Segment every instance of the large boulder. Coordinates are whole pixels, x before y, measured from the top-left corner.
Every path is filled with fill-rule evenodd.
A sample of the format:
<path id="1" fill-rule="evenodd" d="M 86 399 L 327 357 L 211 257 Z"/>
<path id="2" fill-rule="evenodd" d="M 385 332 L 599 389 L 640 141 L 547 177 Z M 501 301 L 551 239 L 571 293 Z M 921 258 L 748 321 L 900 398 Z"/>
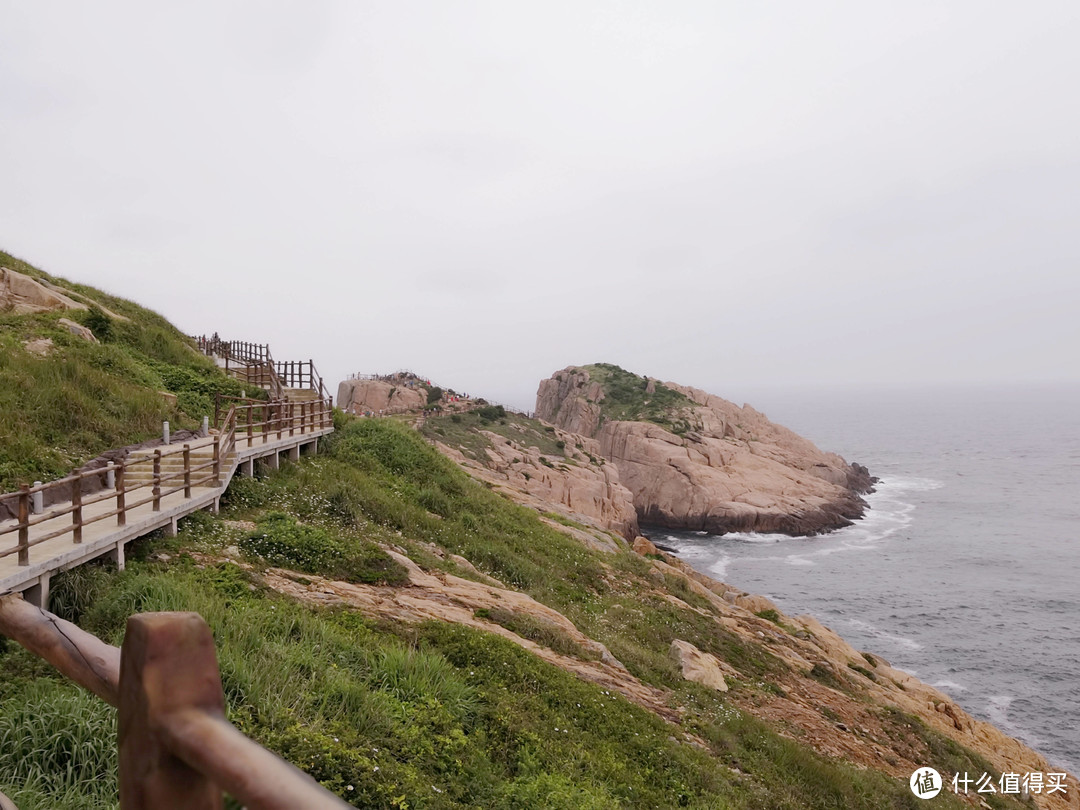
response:
<path id="1" fill-rule="evenodd" d="M 48 287 L 31 277 L 8 268 L 0 268 L 0 312 L 8 312 L 14 314 L 29 314 L 41 312 L 68 310 L 86 310 L 87 306 L 71 298 L 54 288 Z"/>
<path id="2" fill-rule="evenodd" d="M 721 692 L 729 691 L 725 680 L 721 662 L 714 655 L 704 652 L 691 643 L 683 640 L 676 639 L 671 642 L 669 650 L 671 656 L 679 665 L 684 679 L 696 682 Z"/>
<path id="3" fill-rule="evenodd" d="M 380 378 L 382 379 L 355 379 L 342 381 L 338 388 L 337 405 L 347 412 L 361 414 L 367 412 L 378 414 L 402 413 L 422 410 L 427 404 L 427 389 L 414 379 Z"/>

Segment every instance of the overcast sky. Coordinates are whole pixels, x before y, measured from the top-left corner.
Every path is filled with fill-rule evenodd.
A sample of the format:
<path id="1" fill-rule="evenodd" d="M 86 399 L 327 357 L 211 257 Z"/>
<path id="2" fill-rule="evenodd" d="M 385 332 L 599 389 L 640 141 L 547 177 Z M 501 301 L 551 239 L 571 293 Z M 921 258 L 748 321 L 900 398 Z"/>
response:
<path id="1" fill-rule="evenodd" d="M 766 385 L 1080 381 L 1080 103 L 1080 3 L 1068 2 L 495 2 L 96 3 L 0 1 L 0 246 L 50 272 L 123 295 L 161 312 L 186 331 L 269 343 L 278 359 L 314 357 L 326 377 L 410 368 L 448 385 L 530 409 L 538 380 L 567 365 L 603 361 L 732 396 Z"/>

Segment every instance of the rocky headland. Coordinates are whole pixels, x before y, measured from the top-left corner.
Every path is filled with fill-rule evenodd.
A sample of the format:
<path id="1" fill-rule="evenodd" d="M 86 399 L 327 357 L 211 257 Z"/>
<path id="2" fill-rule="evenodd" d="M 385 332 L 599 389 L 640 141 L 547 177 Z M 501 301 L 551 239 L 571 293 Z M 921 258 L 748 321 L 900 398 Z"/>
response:
<path id="1" fill-rule="evenodd" d="M 640 522 L 667 528 L 705 531 L 716 534 L 737 531 L 773 532 L 794 535 L 810 535 L 842 528 L 863 514 L 866 505 L 861 496 L 872 490 L 874 479 L 866 468 L 823 450 L 747 405 L 740 406 L 699 389 L 638 376 L 608 364 L 566 368 L 541 382 L 537 393 L 536 417 L 561 429 L 596 441 L 600 457 L 617 467 L 621 483 L 629 490 Z"/>

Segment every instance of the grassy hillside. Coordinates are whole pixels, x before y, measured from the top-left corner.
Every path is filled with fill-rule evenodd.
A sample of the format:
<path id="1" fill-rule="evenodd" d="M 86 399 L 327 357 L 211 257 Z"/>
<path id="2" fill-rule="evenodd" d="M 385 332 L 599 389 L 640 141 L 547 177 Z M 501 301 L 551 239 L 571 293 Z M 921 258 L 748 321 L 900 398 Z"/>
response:
<path id="1" fill-rule="evenodd" d="M 671 568 L 622 548 L 614 554 L 595 551 L 471 478 L 409 426 L 393 420 L 353 419 L 337 413 L 335 434 L 322 441 L 322 452 L 256 479 L 235 478 L 216 517 L 202 512 L 183 520 L 178 538 L 151 536 L 131 545 L 123 573 L 101 561 L 54 577 L 50 609 L 113 643 L 120 643 L 127 616 L 142 611 L 197 610 L 214 629 L 230 718 L 242 731 L 298 765 L 354 806 L 384 808 L 919 808 L 903 778 L 814 753 L 797 721 L 782 719 L 789 695 L 817 694 L 826 678 L 833 699 L 873 715 L 874 745 L 942 771 L 993 772 L 978 756 L 896 710 L 870 702 L 862 673 L 792 669 L 755 636 L 740 635 L 724 621 L 727 602 L 706 599 Z M 53 279 L 99 309 L 67 316 L 90 324 L 102 343 L 86 343 L 57 327 L 58 315 L 0 316 L 0 486 L 59 474 L 102 450 L 157 434 L 161 419 L 193 426 L 216 392 L 239 388 L 194 351 L 183 335 L 155 313 L 92 289 Z M 25 810 L 101 810 L 116 808 L 115 712 L 18 646 L 0 639 L 0 789 Z M 409 624 L 395 609 L 422 596 L 416 569 L 425 580 L 445 584 L 450 573 L 502 601 L 495 607 Z M 596 366 L 609 392 L 609 418 L 668 419 L 684 405 L 680 395 L 661 386 L 647 396 L 644 380 L 614 367 Z M 564 449 L 544 426 L 491 409 L 428 421 L 434 434 L 473 442 L 479 428 L 508 433 L 553 455 Z M 689 642 L 738 671 L 725 694 L 686 681 L 668 651 L 675 638 Z M 598 666 L 597 641 L 626 667 L 617 671 L 654 700 L 570 674 Z M 372 601 L 329 600 L 321 576 L 350 584 L 339 587 Z M 51 337 L 54 349 L 43 357 L 24 350 L 26 340 Z M 41 272 L 1 253 L 0 264 L 42 279 Z M 430 605 L 453 608 L 455 600 L 436 589 Z M 786 632 L 775 614 L 759 619 L 773 633 Z M 823 706 L 811 710 L 833 724 L 840 715 Z M 574 625 L 538 619 L 550 608 Z M 1019 807 L 1018 802 L 989 796 L 992 807 Z M 943 793 L 937 805 L 960 808 L 957 798 Z M 167 405 L 161 390 L 177 394 L 176 406 Z"/>
<path id="2" fill-rule="evenodd" d="M 767 652 L 726 634 L 693 606 L 681 608 L 658 596 L 647 561 L 626 551 L 614 556 L 591 552 L 469 478 L 407 427 L 385 419 L 343 423 L 326 445 L 327 453 L 254 480 L 238 479 L 219 518 L 200 514 L 184 522 L 178 539 L 149 538 L 138 545 L 126 572 L 95 565 L 70 572 L 55 582 L 52 609 L 117 644 L 127 615 L 146 610 L 197 610 L 211 623 L 218 646 L 231 719 L 245 732 L 291 760 L 357 807 L 440 808 L 870 808 L 919 806 L 903 781 L 822 757 L 737 707 L 776 694 L 778 666 Z M 428 569 L 476 577 L 435 550 L 459 552 L 483 571 L 565 613 L 582 631 L 603 642 L 643 681 L 670 690 L 670 705 L 692 708 L 676 726 L 609 691 L 582 681 L 502 638 L 470 627 L 433 622 L 410 626 L 339 607 L 308 608 L 267 588 L 259 573 L 268 563 L 392 586 L 403 572 L 379 547 L 393 544 Z M 25 810 L 115 808 L 114 712 L 49 672 L 49 668 L 10 643 L 0 655 L 0 787 Z M 666 650 L 676 636 L 716 653 L 748 676 L 724 696 L 681 679 Z M 928 765 L 983 767 L 973 755 L 923 729 L 909 744 L 921 746 Z M 235 545 L 254 568 L 245 571 L 220 555 Z M 943 794 L 941 806 L 961 806 Z M 911 719 L 897 718 L 898 732 Z"/>
<path id="3" fill-rule="evenodd" d="M 421 429 L 423 434 L 429 438 L 459 449 L 466 457 L 480 461 L 486 460 L 485 449 L 491 446 L 490 440 L 480 432 L 490 432 L 511 440 L 524 447 L 535 447 L 542 454 L 559 457 L 568 455 L 566 445 L 558 439 L 553 428 L 519 413 L 508 412 L 501 406 L 485 406 L 465 412 L 429 417 Z"/>
<path id="4" fill-rule="evenodd" d="M 213 415 L 213 392 L 239 395 L 241 387 L 195 350 L 190 341 L 160 315 L 128 301 L 47 274 L 0 251 L 0 265 L 64 288 L 77 300 L 90 306 L 89 310 L 20 315 L 0 312 L 0 492 L 12 491 L 18 484 L 58 477 L 105 450 L 160 435 L 162 420 L 169 420 L 173 428 L 196 428 L 203 415 Z M 90 327 L 101 343 L 94 344 L 71 334 L 56 322 L 64 317 Z M 52 339 L 53 346 L 46 356 L 28 352 L 24 344 L 38 338 Z M 160 391 L 176 395 L 176 404 L 170 404 Z M 121 317 L 110 317 L 103 308 Z"/>

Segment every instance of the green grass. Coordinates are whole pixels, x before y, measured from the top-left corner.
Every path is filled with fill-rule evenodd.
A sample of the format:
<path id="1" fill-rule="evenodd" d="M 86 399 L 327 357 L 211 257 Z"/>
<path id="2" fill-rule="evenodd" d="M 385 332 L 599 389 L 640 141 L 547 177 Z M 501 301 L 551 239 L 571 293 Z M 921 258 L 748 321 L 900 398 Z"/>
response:
<path id="1" fill-rule="evenodd" d="M 282 567 L 351 582 L 376 582 L 384 584 L 401 584 L 407 579 L 403 568 L 377 546 L 352 533 L 299 523 L 295 517 L 279 512 L 270 512 L 261 516 L 254 530 L 240 540 L 237 546 L 246 554 L 271 566 Z"/>
<path id="2" fill-rule="evenodd" d="M 157 314 L 126 301 L 77 284 L 48 276 L 0 251 L 0 264 L 62 286 L 131 320 L 111 319 L 99 312 L 75 311 L 26 315 L 0 314 L 0 492 L 12 491 L 20 484 L 64 476 L 73 468 L 104 451 L 160 435 L 162 421 L 169 420 L 173 429 L 196 427 L 204 414 L 213 417 L 213 394 L 238 395 L 242 387 L 194 350 L 188 339 Z M 56 323 L 62 316 L 86 324 L 105 319 L 109 324 L 107 340 L 95 345 L 70 334 Z M 23 342 L 41 336 L 54 340 L 52 354 L 43 357 L 24 351 Z M 176 405 L 169 405 L 158 391 L 176 394 Z"/>
<path id="3" fill-rule="evenodd" d="M 428 418 L 422 429 L 423 435 L 461 450 L 464 455 L 475 460 L 486 461 L 485 450 L 491 446 L 491 440 L 481 435 L 480 431 L 491 432 L 510 440 L 523 447 L 533 447 L 543 454 L 555 457 L 567 457 L 565 443 L 561 441 L 538 420 L 531 419 L 523 415 L 504 411 L 502 416 L 497 415 L 492 405 L 461 413 Z"/>
<path id="4" fill-rule="evenodd" d="M 322 442 L 323 454 L 254 479 L 235 478 L 216 518 L 202 513 L 185 519 L 175 540 L 153 535 L 131 547 L 126 571 L 90 564 L 54 578 L 51 609 L 114 644 L 120 643 L 127 616 L 141 611 L 197 611 L 214 631 L 230 719 L 246 734 L 292 761 L 356 807 L 437 808 L 912 808 L 920 806 L 903 781 L 822 757 L 735 707 L 736 697 L 785 696 L 782 682 L 792 674 L 763 645 L 747 642 L 717 624 L 710 604 L 674 575 L 655 580 L 650 562 L 629 552 L 600 555 L 470 478 L 406 425 L 390 420 L 353 420 L 335 414 L 336 434 Z M 59 331 L 53 315 L 0 318 L 0 483 L 59 473 L 101 450 L 158 433 L 160 418 L 194 421 L 212 393 L 232 384 L 189 348 L 185 338 L 153 312 L 79 285 L 65 286 L 132 320 L 86 315 L 110 340 L 94 347 Z M 485 573 L 559 611 L 588 636 L 601 642 L 641 681 L 668 690 L 670 706 L 686 709 L 679 727 L 611 692 L 581 680 L 493 633 L 444 623 L 407 625 L 340 608 L 310 608 L 267 589 L 258 573 L 266 564 L 381 586 L 402 584 L 405 572 L 379 546 L 398 546 L 424 567 L 459 572 L 447 553 L 461 554 Z M 0 643 L 0 788 L 24 809 L 111 810 L 116 805 L 115 712 L 59 677 L 38 659 L 11 643 Z M 495 431 L 558 459 L 567 451 L 543 425 L 493 410 L 428 421 L 482 453 L 480 429 Z M 891 735 L 943 773 L 981 767 L 978 756 L 902 714 L 885 714 Z M 686 399 L 663 387 L 645 402 L 643 379 L 600 365 L 613 390 L 608 417 L 673 420 Z M 717 656 L 742 673 L 725 696 L 683 680 L 667 649 L 677 637 Z M 494 608 L 479 617 L 566 655 L 590 658 L 561 628 L 520 612 Z M 53 336 L 55 354 L 35 360 L 20 349 L 23 339 Z M 192 553 L 220 553 L 235 545 L 253 570 Z M 178 409 L 169 409 L 155 391 L 177 392 Z M 40 277 L 40 273 L 1 253 L 0 262 Z M 944 795 L 939 805 L 959 808 L 956 798 Z"/>
<path id="5" fill-rule="evenodd" d="M 150 538 L 134 547 L 125 572 L 93 564 L 55 578 L 52 609 L 112 643 L 120 643 L 126 617 L 140 611 L 195 610 L 206 618 L 215 635 L 230 718 L 242 731 L 296 764 L 355 806 L 414 808 L 678 808 L 865 808 L 917 806 L 903 781 L 823 758 L 739 711 L 725 697 L 682 680 L 666 649 L 673 638 L 683 638 L 724 659 L 767 692 L 784 693 L 771 679 L 784 669 L 770 654 L 723 631 L 711 617 L 661 599 L 644 559 L 628 553 L 600 556 L 542 523 L 538 515 L 490 492 L 428 446 L 414 431 L 388 420 L 339 420 L 340 431 L 325 443 L 326 454 L 285 466 L 261 479 L 236 479 L 223 506 L 222 518 L 254 520 L 256 530 L 203 514 L 182 521 L 178 539 Z M 705 749 L 688 743 L 683 731 L 608 691 L 580 680 L 492 633 L 441 623 L 405 626 L 342 609 L 311 609 L 266 589 L 256 574 L 231 563 L 198 563 L 183 550 L 211 551 L 239 543 L 249 554 L 332 576 L 355 549 L 363 559 L 381 559 L 360 545 L 377 541 L 423 550 L 425 542 L 464 555 L 483 569 L 561 611 L 647 682 L 671 689 L 671 702 L 688 708 L 684 727 L 705 742 Z M 47 666 L 10 643 L 0 650 L 0 739 L 21 755 L 0 757 L 0 788 L 26 807 L 113 808 L 116 800 L 110 711 L 48 672 Z M 588 658 L 566 634 L 529 616 L 493 609 L 483 617 L 562 653 Z M 360 581 L 390 580 L 395 573 L 364 563 Z M 961 749 L 926 736 L 942 755 L 941 770 Z M 65 752 L 86 750 L 77 762 Z"/>
<path id="6" fill-rule="evenodd" d="M 600 363 L 583 366 L 593 381 L 600 383 L 605 395 L 599 402 L 603 419 L 615 421 L 646 421 L 655 423 L 679 433 L 684 433 L 693 427 L 689 414 L 694 403 L 682 393 L 666 386 L 658 381 L 653 381 L 654 393 L 647 393 L 649 380 L 612 364 Z"/>

